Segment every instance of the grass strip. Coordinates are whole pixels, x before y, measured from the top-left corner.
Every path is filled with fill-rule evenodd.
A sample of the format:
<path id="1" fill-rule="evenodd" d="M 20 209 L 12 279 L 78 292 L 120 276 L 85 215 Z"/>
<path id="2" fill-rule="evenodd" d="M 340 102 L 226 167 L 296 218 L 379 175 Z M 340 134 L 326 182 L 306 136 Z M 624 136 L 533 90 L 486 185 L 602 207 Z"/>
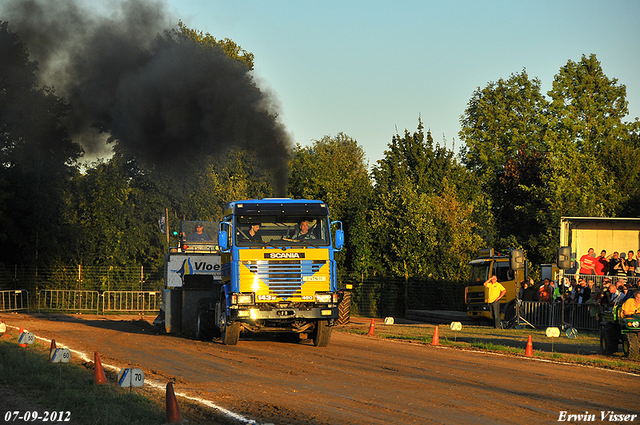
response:
<path id="1" fill-rule="evenodd" d="M 93 371 L 74 363 L 62 364 L 51 364 L 48 360 L 48 351 L 36 343 L 26 348 L 19 347 L 15 340 L 3 338 L 0 342 L 0 386 L 8 388 L 21 399 L 12 405 L 23 415 L 28 410 L 38 409 L 40 414 L 47 412 L 70 412 L 71 423 L 114 425 L 118 424 L 155 425 L 167 422 L 164 407 L 140 394 L 135 389 L 131 392 L 113 384 L 94 385 Z"/>
<path id="2" fill-rule="evenodd" d="M 462 349 L 470 349 L 514 355 L 525 355 L 527 335 L 532 335 L 534 342 L 534 357 L 568 363 L 573 363 L 640 374 L 640 362 L 629 359 L 617 357 L 605 358 L 600 354 L 600 346 L 599 333 L 591 332 L 581 332 L 576 339 L 569 339 L 564 336 L 553 340 L 547 338 L 543 329 L 518 329 L 496 330 L 490 327 L 476 326 L 465 326 L 462 331 L 452 331 L 448 325 L 439 325 L 439 343 L 444 346 Z M 375 328 L 375 337 L 394 340 L 407 341 L 429 345 L 432 341 L 435 325 L 420 324 L 400 325 L 382 325 Z M 361 335 L 367 335 L 368 327 L 350 324 L 335 329 L 339 331 Z"/>

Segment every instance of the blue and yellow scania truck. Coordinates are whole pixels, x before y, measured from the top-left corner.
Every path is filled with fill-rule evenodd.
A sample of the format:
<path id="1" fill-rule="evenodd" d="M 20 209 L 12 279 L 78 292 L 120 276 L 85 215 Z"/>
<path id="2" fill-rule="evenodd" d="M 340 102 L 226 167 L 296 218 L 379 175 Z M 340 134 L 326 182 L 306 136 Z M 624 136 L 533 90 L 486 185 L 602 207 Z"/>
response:
<path id="1" fill-rule="evenodd" d="M 327 205 L 322 201 L 298 199 L 277 199 L 247 200 L 230 202 L 225 206 L 224 217 L 219 224 L 218 243 L 221 254 L 221 274 L 222 284 L 216 297 L 213 318 L 223 343 L 227 345 L 237 344 L 241 331 L 290 333 L 301 339 L 311 339 L 315 346 L 326 346 L 329 342 L 332 328 L 338 318 L 338 301 L 337 274 L 334 252 L 343 249 L 344 235 L 340 221 L 331 222 Z M 335 238 L 331 237 L 335 228 Z"/>

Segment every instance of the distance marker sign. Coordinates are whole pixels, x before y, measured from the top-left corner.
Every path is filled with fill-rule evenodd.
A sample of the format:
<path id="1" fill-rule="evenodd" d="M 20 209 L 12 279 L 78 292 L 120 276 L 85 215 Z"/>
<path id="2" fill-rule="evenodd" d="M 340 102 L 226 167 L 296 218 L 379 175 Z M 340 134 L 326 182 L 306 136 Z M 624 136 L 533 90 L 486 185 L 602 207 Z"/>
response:
<path id="1" fill-rule="evenodd" d="M 69 363 L 71 358 L 71 354 L 69 349 L 63 348 L 56 348 L 51 357 L 51 363 Z"/>
<path id="2" fill-rule="evenodd" d="M 34 343 L 35 341 L 35 335 L 29 332 L 24 332 L 19 335 L 19 339 L 18 343 L 21 344 L 25 344 L 30 345 Z"/>
<path id="3" fill-rule="evenodd" d="M 144 383 L 144 374 L 142 370 L 138 368 L 125 368 L 120 371 L 118 375 L 118 385 L 122 387 L 142 387 Z"/>

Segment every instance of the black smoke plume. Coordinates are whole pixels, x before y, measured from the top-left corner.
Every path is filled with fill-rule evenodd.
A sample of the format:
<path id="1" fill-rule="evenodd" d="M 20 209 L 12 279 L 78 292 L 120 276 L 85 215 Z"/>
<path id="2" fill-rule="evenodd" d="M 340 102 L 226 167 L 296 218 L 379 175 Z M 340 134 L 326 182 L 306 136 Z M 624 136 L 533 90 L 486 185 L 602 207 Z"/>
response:
<path id="1" fill-rule="evenodd" d="M 172 29 L 164 1 L 125 0 L 118 3 L 105 2 L 110 11 L 102 13 L 95 12 L 76 0 L 11 0 L 0 7 L 0 19 L 5 20 L 26 45 L 33 59 L 38 61 L 42 83 L 54 87 L 57 93 L 68 101 L 72 109 L 69 125 L 71 133 L 88 154 L 100 152 L 107 136 L 125 151 L 131 153 L 143 164 L 159 167 L 182 162 L 187 164 L 190 158 L 205 155 L 223 155 L 228 149 L 236 147 L 253 151 L 258 159 L 274 177 L 274 189 L 277 196 L 285 196 L 291 145 L 288 134 L 273 111 L 274 100 L 257 86 L 248 67 L 230 58 L 220 49 L 206 48 L 178 36 Z"/>

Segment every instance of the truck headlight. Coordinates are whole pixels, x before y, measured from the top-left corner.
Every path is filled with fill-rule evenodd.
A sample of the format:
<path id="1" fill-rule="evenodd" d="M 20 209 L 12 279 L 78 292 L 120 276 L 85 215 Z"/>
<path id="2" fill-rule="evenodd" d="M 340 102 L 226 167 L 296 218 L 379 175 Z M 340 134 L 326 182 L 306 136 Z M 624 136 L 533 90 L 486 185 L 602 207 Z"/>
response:
<path id="1" fill-rule="evenodd" d="M 327 304 L 332 302 L 332 294 L 330 293 L 316 293 L 315 298 L 316 296 L 316 303 L 318 303 Z"/>
<path id="2" fill-rule="evenodd" d="M 241 293 L 237 294 L 233 294 L 231 298 L 231 300 L 232 304 L 243 305 L 250 305 L 254 304 L 254 294 L 252 293 L 245 294 Z"/>
<path id="3" fill-rule="evenodd" d="M 630 327 L 636 328 L 640 326 L 640 322 L 638 321 L 629 321 L 628 323 L 627 321 L 627 326 Z"/>

